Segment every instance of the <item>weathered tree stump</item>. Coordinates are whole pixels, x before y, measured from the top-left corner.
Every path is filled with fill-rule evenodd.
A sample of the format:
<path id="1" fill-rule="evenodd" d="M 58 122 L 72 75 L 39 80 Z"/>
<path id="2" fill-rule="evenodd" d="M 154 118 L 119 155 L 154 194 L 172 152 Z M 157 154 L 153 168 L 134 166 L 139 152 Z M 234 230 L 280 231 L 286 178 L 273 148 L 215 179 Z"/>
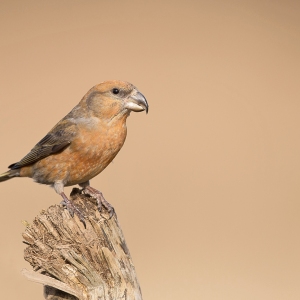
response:
<path id="1" fill-rule="evenodd" d="M 46 211 L 42 211 L 34 220 L 32 225 L 26 224 L 26 229 L 22 236 L 28 246 L 25 250 L 24 257 L 33 267 L 33 271 L 23 270 L 23 274 L 30 280 L 44 285 L 44 297 L 48 300 L 60 300 L 65 299 L 74 300 L 78 299 L 89 300 L 138 300 L 142 299 L 140 287 L 136 275 L 134 266 L 121 229 L 117 220 L 116 213 L 109 221 L 107 215 L 100 215 L 97 209 L 96 201 L 92 198 L 81 193 L 79 189 L 74 188 L 71 194 L 71 198 L 75 205 L 86 215 L 86 228 L 77 216 L 71 217 L 68 211 L 59 205 L 49 207 Z"/>

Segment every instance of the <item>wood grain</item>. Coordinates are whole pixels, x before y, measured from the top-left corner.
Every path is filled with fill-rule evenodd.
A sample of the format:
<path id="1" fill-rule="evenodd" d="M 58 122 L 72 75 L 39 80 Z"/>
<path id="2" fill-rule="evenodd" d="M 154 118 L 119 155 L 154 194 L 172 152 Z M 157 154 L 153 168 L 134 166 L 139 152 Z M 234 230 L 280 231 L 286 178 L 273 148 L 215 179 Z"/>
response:
<path id="1" fill-rule="evenodd" d="M 58 205 L 52 206 L 40 213 L 34 220 L 32 225 L 26 224 L 26 229 L 23 234 L 24 242 L 29 245 L 25 250 L 24 257 L 31 265 L 34 271 L 23 270 L 22 273 L 30 280 L 44 285 L 44 295 L 47 300 L 77 299 L 102 300 L 113 300 L 117 299 L 128 300 L 142 300 L 141 290 L 137 279 L 134 266 L 121 229 L 116 214 L 108 221 L 107 215 L 99 213 L 94 199 L 86 195 L 81 194 L 80 190 L 74 188 L 71 194 L 71 198 L 74 203 L 85 215 L 86 228 L 75 215 L 73 219 L 66 209 Z"/>

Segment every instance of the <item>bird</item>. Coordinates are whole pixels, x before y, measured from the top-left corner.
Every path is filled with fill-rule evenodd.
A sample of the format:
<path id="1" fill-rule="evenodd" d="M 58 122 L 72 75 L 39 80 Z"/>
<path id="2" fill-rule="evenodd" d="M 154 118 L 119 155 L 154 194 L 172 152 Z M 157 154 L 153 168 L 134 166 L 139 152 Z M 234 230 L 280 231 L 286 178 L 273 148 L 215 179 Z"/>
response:
<path id="1" fill-rule="evenodd" d="M 84 215 L 64 193 L 64 187 L 68 186 L 79 185 L 84 193 L 96 199 L 98 209 L 101 213 L 103 205 L 107 210 L 111 219 L 114 213 L 114 209 L 100 191 L 90 186 L 90 180 L 99 174 L 111 163 L 122 147 L 125 141 L 127 133 L 126 120 L 131 112 L 148 112 L 149 106 L 145 97 L 133 84 L 123 81 L 117 80 L 103 81 L 91 88 L 74 108 L 63 118 L 32 148 L 30 152 L 19 161 L 8 166 L 9 170 L 0 175 L 0 182 L 6 181 L 16 177 L 31 177 L 35 182 L 51 186 L 63 199 L 62 203 L 73 217 L 75 213 L 84 224 Z"/>

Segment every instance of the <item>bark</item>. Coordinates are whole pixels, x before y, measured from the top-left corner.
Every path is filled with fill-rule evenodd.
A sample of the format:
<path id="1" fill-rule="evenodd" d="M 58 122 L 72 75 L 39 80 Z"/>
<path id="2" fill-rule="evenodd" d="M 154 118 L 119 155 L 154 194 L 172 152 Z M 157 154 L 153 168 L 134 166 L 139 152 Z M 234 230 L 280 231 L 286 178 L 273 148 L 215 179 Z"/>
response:
<path id="1" fill-rule="evenodd" d="M 71 196 L 73 203 L 86 215 L 86 228 L 76 215 L 72 218 L 67 210 L 58 205 L 49 207 L 46 211 L 42 211 L 34 220 L 32 225 L 26 224 L 26 229 L 23 234 L 24 242 L 29 246 L 25 249 L 24 258 L 33 266 L 33 271 L 23 270 L 22 273 L 30 280 L 44 285 L 44 297 L 48 300 L 61 300 L 65 299 L 74 300 L 78 299 L 89 300 L 142 300 L 140 287 L 136 275 L 134 266 L 121 229 L 115 214 L 109 221 L 105 215 L 98 212 L 96 202 L 93 198 L 82 194 L 79 189 L 73 189 Z"/>

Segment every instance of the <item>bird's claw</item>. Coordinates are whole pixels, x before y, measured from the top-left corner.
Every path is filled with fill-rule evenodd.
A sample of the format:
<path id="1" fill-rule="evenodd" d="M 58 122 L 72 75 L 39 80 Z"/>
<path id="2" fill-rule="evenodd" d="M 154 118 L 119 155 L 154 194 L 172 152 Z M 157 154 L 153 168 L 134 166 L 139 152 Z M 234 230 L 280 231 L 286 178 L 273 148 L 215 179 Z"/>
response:
<path id="1" fill-rule="evenodd" d="M 62 200 L 60 204 L 65 207 L 68 211 L 70 213 L 71 217 L 74 217 L 74 211 L 75 213 L 74 205 L 72 205 L 71 201 L 67 202 L 68 201 Z"/>
<path id="2" fill-rule="evenodd" d="M 61 202 L 61 206 L 62 205 L 67 209 L 73 219 L 74 215 L 75 214 L 76 214 L 80 220 L 84 225 L 86 228 L 85 218 L 81 211 L 73 204 L 71 200 L 67 199 L 65 199 Z"/>
<path id="3" fill-rule="evenodd" d="M 109 215 L 109 218 L 107 219 L 111 219 L 115 213 L 114 207 L 108 202 L 103 198 L 102 199 L 102 200 L 100 208 L 98 203 L 98 210 L 101 214 L 102 206 L 103 205 L 105 207 Z"/>
<path id="4" fill-rule="evenodd" d="M 106 200 L 101 192 L 89 186 L 88 186 L 83 189 L 83 191 L 86 195 L 87 194 L 96 199 L 97 203 L 97 208 L 101 215 L 101 216 L 105 217 L 102 214 L 103 210 L 103 206 L 107 211 L 109 216 L 108 220 L 112 218 L 115 213 L 115 211 L 112 205 Z"/>

